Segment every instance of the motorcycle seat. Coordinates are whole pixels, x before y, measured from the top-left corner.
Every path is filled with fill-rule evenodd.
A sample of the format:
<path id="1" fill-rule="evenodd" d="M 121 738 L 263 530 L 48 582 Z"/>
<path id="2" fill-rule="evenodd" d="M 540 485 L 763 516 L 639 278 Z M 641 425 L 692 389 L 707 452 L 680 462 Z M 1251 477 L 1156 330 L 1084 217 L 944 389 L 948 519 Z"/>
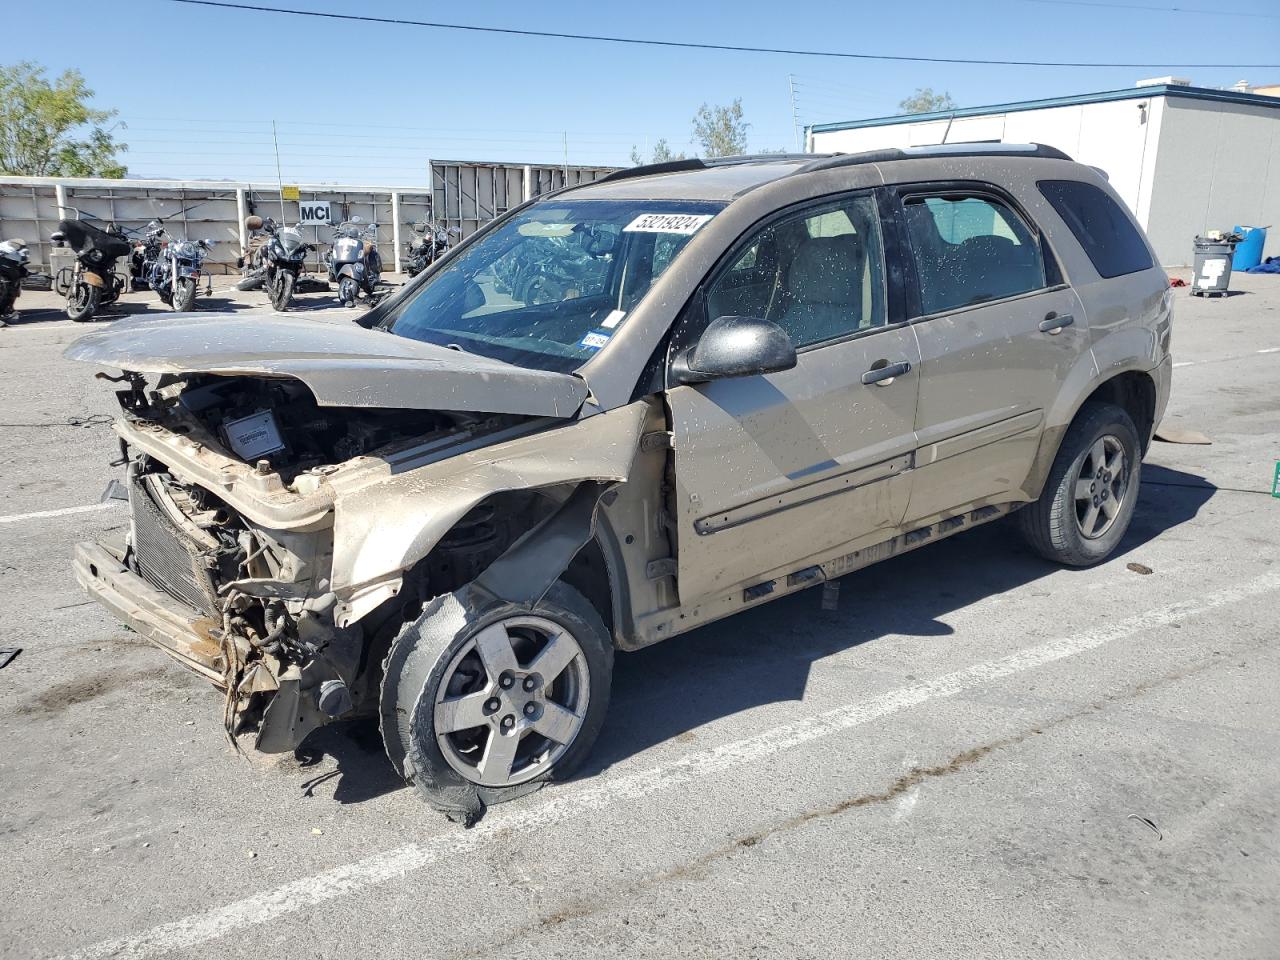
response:
<path id="1" fill-rule="evenodd" d="M 90 249 L 97 249 L 105 258 L 114 259 L 129 254 L 132 248 L 130 242 L 81 220 L 61 220 L 58 225 L 58 230 L 77 254 L 82 254 Z"/>

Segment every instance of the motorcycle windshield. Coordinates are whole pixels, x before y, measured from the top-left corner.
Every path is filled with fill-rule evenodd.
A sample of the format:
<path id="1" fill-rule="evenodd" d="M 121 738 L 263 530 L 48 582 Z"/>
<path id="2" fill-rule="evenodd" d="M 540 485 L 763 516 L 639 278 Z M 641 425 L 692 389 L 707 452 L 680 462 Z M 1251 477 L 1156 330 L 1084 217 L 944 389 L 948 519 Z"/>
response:
<path id="1" fill-rule="evenodd" d="M 385 325 L 393 334 L 440 345 L 458 344 L 465 351 L 528 367 L 561 372 L 575 370 L 607 344 L 613 331 L 638 304 L 694 235 L 724 207 L 723 203 L 704 201 L 602 200 L 549 200 L 526 209 L 466 247 L 388 315 Z"/>
<path id="2" fill-rule="evenodd" d="M 305 242 L 300 232 L 295 228 L 286 228 L 277 232 L 277 237 L 284 252 L 288 255 L 295 255 Z"/>

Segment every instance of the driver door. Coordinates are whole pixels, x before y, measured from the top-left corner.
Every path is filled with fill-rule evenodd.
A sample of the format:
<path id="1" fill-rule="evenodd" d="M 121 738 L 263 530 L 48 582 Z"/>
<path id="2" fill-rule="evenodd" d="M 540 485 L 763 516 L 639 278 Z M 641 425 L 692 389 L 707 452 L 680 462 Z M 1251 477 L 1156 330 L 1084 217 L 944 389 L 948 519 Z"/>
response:
<path id="1" fill-rule="evenodd" d="M 787 211 L 741 242 L 700 294 L 674 344 L 675 349 L 692 344 L 709 321 L 721 315 L 757 316 L 782 325 L 797 348 L 797 366 L 781 372 L 672 387 L 667 394 L 673 429 L 679 589 L 682 603 L 794 573 L 833 548 L 900 524 L 909 501 L 920 353 L 910 325 L 889 325 L 881 222 L 873 194 L 863 193 Z"/>

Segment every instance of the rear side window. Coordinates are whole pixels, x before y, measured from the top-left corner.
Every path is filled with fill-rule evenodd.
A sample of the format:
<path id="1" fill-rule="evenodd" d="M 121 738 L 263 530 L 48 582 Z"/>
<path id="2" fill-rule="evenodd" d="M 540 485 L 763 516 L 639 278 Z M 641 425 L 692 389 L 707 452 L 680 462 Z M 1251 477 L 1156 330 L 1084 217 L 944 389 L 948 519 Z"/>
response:
<path id="1" fill-rule="evenodd" d="M 1129 217 L 1107 193 L 1091 184 L 1069 180 L 1044 180 L 1037 183 L 1041 193 L 1064 221 L 1088 256 L 1100 276 L 1112 278 L 1149 269 L 1153 264 L 1148 248 Z"/>
<path id="2" fill-rule="evenodd" d="M 1045 266 L 1037 238 L 1017 214 L 998 201 L 983 196 L 911 196 L 904 201 L 907 223 L 918 279 L 922 313 L 926 315 L 1037 290 L 1046 287 Z"/>

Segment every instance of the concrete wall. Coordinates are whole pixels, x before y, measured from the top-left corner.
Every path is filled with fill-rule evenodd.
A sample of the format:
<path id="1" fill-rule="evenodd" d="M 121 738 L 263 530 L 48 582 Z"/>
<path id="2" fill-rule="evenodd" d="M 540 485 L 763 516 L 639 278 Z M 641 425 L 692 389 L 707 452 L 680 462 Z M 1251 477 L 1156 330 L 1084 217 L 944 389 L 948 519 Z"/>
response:
<path id="1" fill-rule="evenodd" d="M 1280 256 L 1280 116 L 1276 110 L 1245 105 L 1228 105 L 1171 99 L 1167 104 L 1157 160 L 1147 231 L 1163 262 L 1183 265 L 1190 261 L 1193 236 L 1212 228 L 1227 230 L 1234 225 L 1270 225 L 1264 256 Z"/>

